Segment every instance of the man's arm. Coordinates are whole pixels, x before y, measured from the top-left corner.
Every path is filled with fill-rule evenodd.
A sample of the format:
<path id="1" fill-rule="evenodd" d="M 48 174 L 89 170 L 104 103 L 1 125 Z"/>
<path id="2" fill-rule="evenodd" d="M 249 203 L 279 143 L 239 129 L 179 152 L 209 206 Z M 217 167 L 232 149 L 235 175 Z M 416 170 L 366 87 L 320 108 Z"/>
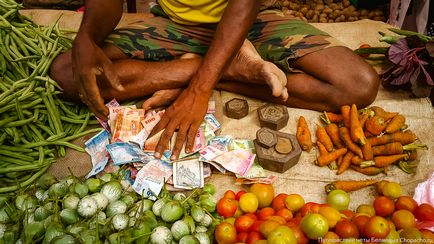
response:
<path id="1" fill-rule="evenodd" d="M 171 159 L 173 160 L 177 159 L 183 144 L 186 140 L 186 147 L 187 151 L 191 151 L 193 147 L 196 134 L 202 120 L 206 112 L 208 101 L 215 86 L 225 70 L 239 50 L 246 37 L 249 30 L 258 13 L 259 9 L 260 1 L 244 0 L 231 0 L 228 3 L 210 46 L 202 64 L 188 86 L 171 106 L 166 111 L 164 116 L 154 129 L 155 132 L 165 129 L 156 148 L 156 157 L 160 157 L 165 147 L 176 129 L 178 129 L 177 139 L 173 149 Z"/>
<path id="2" fill-rule="evenodd" d="M 85 7 L 85 13 L 76 37 L 73 43 L 72 52 L 74 78 L 78 83 L 79 91 L 79 95 L 81 99 L 90 109 L 97 117 L 104 118 L 107 114 L 107 109 L 101 96 L 96 80 L 96 75 L 103 74 L 114 88 L 121 90 L 123 89 L 116 74 L 113 71 L 111 61 L 103 52 L 99 46 L 109 34 L 117 25 L 122 15 L 123 0 L 87 0 Z"/>

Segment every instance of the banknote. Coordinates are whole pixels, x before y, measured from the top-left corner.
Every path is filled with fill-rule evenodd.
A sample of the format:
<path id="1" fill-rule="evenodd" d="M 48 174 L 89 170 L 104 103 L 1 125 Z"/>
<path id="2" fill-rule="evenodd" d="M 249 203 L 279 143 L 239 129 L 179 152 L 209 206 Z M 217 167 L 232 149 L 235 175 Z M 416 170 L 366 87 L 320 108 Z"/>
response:
<path id="1" fill-rule="evenodd" d="M 235 180 L 235 184 L 237 185 L 261 183 L 262 184 L 273 184 L 277 178 L 277 176 L 271 175 L 273 176 L 268 176 L 264 178 L 253 178 L 249 179 L 245 178 L 238 178 Z"/>
<path id="2" fill-rule="evenodd" d="M 122 141 L 127 142 L 134 138 L 141 131 L 143 127 L 140 121 L 144 118 L 144 109 L 137 109 L 125 108 L 122 112 L 117 115 L 116 124 L 113 133 L 111 142 Z"/>
<path id="3" fill-rule="evenodd" d="M 105 167 L 109 159 L 109 154 L 106 149 L 106 146 L 109 144 L 110 136 L 109 132 L 106 130 L 103 130 L 85 142 L 85 148 L 86 152 L 90 155 L 92 164 L 92 168 L 90 172 L 85 177 L 88 178 L 101 172 Z"/>
<path id="4" fill-rule="evenodd" d="M 227 170 L 234 173 L 239 175 L 244 176 L 250 168 L 254 161 L 256 155 L 247 150 L 241 149 L 236 149 L 231 151 L 223 153 L 212 160 L 218 163 L 222 166 Z"/>
<path id="5" fill-rule="evenodd" d="M 216 158 L 226 152 L 223 151 L 218 149 L 218 148 L 212 146 L 208 146 L 199 151 L 200 157 L 199 161 L 212 161 Z"/>
<path id="6" fill-rule="evenodd" d="M 96 118 L 103 127 L 105 130 L 110 131 L 109 121 L 105 121 L 97 117 Z M 106 104 L 105 104 L 107 108 L 116 107 L 120 106 L 120 104 L 114 99 L 111 100 L 111 101 Z"/>
<path id="7" fill-rule="evenodd" d="M 205 119 L 206 123 L 208 123 L 212 129 L 213 131 L 214 132 L 215 132 L 221 128 L 221 125 L 213 114 L 209 114 L 209 113 L 205 115 Z"/>
<path id="8" fill-rule="evenodd" d="M 230 136 L 226 136 L 226 135 L 224 136 L 216 136 L 212 138 L 212 139 L 208 141 L 207 145 L 218 149 L 221 151 L 225 152 L 229 151 L 229 146 L 231 142 L 232 138 Z"/>
<path id="9" fill-rule="evenodd" d="M 138 134 L 131 138 L 129 142 L 133 143 L 140 147 L 142 149 L 144 149 L 144 145 L 149 135 L 149 134 L 146 128 L 143 128 Z"/>
<path id="10" fill-rule="evenodd" d="M 113 133 L 117 119 L 118 114 L 122 113 L 125 108 L 130 108 L 135 109 L 136 107 L 135 105 L 125 106 L 115 106 L 115 104 L 113 101 L 114 106 L 112 106 L 108 107 L 109 111 L 108 120 L 108 126 L 109 126 L 112 133 Z"/>
<path id="11" fill-rule="evenodd" d="M 203 164 L 203 177 L 204 179 L 207 178 L 211 176 L 212 172 L 211 168 L 209 164 Z M 173 174 L 172 177 L 171 177 L 165 182 L 168 184 L 174 185 L 173 184 Z"/>
<path id="12" fill-rule="evenodd" d="M 243 149 L 246 150 L 253 151 L 254 149 L 254 145 L 252 140 L 242 139 L 232 139 L 229 145 L 229 150 Z"/>
<path id="13" fill-rule="evenodd" d="M 144 128 L 145 130 L 146 128 L 147 133 L 150 134 L 152 130 L 155 126 L 160 120 L 164 113 L 164 110 L 156 112 L 155 112 L 147 115 L 141 122 Z"/>
<path id="14" fill-rule="evenodd" d="M 153 155 L 145 152 L 135 145 L 131 143 L 121 142 L 115 142 L 106 146 L 106 148 L 109 153 L 114 165 L 121 165 L 129 163 L 138 162 L 147 163 L 155 159 Z"/>
<path id="15" fill-rule="evenodd" d="M 135 181 L 132 187 L 137 193 L 154 201 L 160 193 L 165 181 L 171 177 L 173 171 L 172 166 L 157 159 L 150 162 L 137 172 Z"/>
<path id="16" fill-rule="evenodd" d="M 196 135 L 194 145 L 192 151 L 189 153 L 185 152 L 185 148 L 186 144 L 185 142 L 182 147 L 178 158 L 179 160 L 184 159 L 196 153 L 202 149 L 206 147 L 206 142 L 204 132 L 202 127 L 199 127 Z M 164 156 L 169 159 L 176 141 L 177 135 L 176 131 L 172 137 L 170 145 L 171 145 L 171 147 L 169 151 L 164 152 Z M 198 155 L 197 154 L 196 158 L 200 156 Z"/>
<path id="17" fill-rule="evenodd" d="M 195 159 L 190 160 L 180 161 L 174 162 L 173 167 L 173 180 L 175 188 L 190 189 L 203 187 L 204 181 L 203 163 Z"/>
<path id="18" fill-rule="evenodd" d="M 263 178 L 267 177 L 266 173 L 262 166 L 257 163 L 254 162 L 248 171 L 247 171 L 245 175 L 243 176 L 236 174 L 236 177 L 239 178 L 245 178 L 249 179 L 256 178 Z"/>
<path id="19" fill-rule="evenodd" d="M 164 130 L 163 130 L 158 133 L 154 135 L 153 136 L 148 138 L 145 142 L 143 149 L 146 152 L 155 152 L 155 150 L 157 146 L 161 136 Z M 164 151 L 166 151 L 170 150 L 170 140 L 169 140 L 166 146 Z"/>

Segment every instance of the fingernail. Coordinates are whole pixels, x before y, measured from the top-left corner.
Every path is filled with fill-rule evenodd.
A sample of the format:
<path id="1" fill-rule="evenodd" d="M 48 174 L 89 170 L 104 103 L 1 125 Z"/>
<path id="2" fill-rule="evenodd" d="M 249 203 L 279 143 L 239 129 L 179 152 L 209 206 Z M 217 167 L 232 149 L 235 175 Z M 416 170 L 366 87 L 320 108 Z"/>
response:
<path id="1" fill-rule="evenodd" d="M 154 157 L 159 159 L 161 156 L 159 152 L 155 152 L 154 155 Z"/>
<path id="2" fill-rule="evenodd" d="M 178 158 L 174 155 L 173 154 L 170 158 L 170 160 L 176 160 Z"/>

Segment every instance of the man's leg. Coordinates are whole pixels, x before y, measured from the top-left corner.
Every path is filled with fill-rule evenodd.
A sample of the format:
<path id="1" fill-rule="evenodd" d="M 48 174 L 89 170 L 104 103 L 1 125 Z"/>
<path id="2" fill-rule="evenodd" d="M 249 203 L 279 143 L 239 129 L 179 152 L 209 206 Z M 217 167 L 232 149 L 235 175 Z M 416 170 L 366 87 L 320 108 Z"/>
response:
<path id="1" fill-rule="evenodd" d="M 378 76 L 368 64 L 352 53 L 352 51 L 343 47 L 332 47 L 303 56 L 294 62 L 294 67 L 304 71 L 303 73 L 287 73 L 287 77 L 288 81 L 287 86 L 289 97 L 285 102 L 272 96 L 265 86 L 261 85 L 247 85 L 237 82 L 220 82 L 216 88 L 237 93 L 271 102 L 282 104 L 291 107 L 303 108 L 321 111 L 339 111 L 340 106 L 347 104 L 356 104 L 359 108 L 367 106 L 373 102 L 376 96 L 379 84 Z"/>
<path id="2" fill-rule="evenodd" d="M 276 64 L 286 72 L 289 97 L 286 102 L 274 98 L 265 86 L 255 85 L 247 85 L 231 82 L 220 82 L 217 87 L 221 89 L 242 94 L 272 102 L 284 104 L 288 106 L 311 109 L 321 111 L 325 110 L 338 111 L 341 105 L 354 103 L 359 107 L 365 107 L 374 101 L 379 87 L 379 77 L 373 68 L 349 49 L 340 45 L 338 41 L 327 34 L 306 23 L 273 11 L 265 11 L 260 13 L 248 37 L 255 46 L 262 58 Z"/>

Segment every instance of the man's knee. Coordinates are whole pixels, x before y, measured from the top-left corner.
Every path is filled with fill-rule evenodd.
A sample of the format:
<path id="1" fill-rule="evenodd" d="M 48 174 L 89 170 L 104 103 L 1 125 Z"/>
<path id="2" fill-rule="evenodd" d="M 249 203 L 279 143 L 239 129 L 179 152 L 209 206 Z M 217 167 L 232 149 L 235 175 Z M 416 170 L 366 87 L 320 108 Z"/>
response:
<path id="1" fill-rule="evenodd" d="M 71 100 L 76 100 L 77 89 L 73 77 L 72 70 L 71 53 L 72 52 L 68 51 L 61 54 L 55 58 L 50 67 L 50 77 L 54 80 L 63 88 L 64 92 L 64 98 Z"/>
<path id="2" fill-rule="evenodd" d="M 341 91 L 341 96 L 337 96 L 337 106 L 341 106 L 347 104 L 356 104 L 358 108 L 363 108 L 368 106 L 373 103 L 376 98 L 378 91 L 380 80 L 378 75 L 373 68 L 369 67 L 360 69 L 351 76 L 350 80 L 347 80 L 345 85 Z"/>

